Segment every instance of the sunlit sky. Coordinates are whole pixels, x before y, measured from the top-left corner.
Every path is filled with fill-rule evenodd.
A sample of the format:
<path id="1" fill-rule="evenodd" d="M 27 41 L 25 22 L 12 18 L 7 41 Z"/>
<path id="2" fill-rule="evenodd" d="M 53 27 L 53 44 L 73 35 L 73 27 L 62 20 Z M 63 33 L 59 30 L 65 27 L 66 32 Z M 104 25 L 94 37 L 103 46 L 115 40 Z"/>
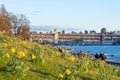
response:
<path id="1" fill-rule="evenodd" d="M 67 28 L 67 27 L 72 28 L 78 28 L 82 30 L 93 30 L 100 31 L 101 28 L 106 27 L 109 31 L 112 30 L 120 30 L 120 0 L 0 0 L 0 4 L 4 4 L 8 12 L 12 12 L 16 14 L 22 14 L 26 15 L 29 20 L 30 20 L 31 24 L 31 25 L 40 26 L 53 26 Z"/>

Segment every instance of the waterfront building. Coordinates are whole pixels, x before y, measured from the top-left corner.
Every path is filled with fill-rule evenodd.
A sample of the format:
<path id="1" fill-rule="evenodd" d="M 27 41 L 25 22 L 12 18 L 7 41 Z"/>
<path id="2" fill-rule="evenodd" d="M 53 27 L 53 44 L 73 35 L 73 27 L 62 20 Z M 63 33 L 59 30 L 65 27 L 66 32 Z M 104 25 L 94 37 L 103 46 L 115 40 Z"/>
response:
<path id="1" fill-rule="evenodd" d="M 111 45 L 115 42 L 112 40 L 104 40 L 103 44 L 106 45 Z"/>
<path id="2" fill-rule="evenodd" d="M 102 34 L 94 32 L 96 31 L 91 31 L 91 34 L 85 34 L 81 33 L 77 34 L 77 33 L 73 31 L 71 35 L 71 33 L 61 34 L 59 34 L 57 29 L 54 29 L 54 33 L 44 33 L 30 32 L 30 41 L 33 41 L 41 43 L 52 43 L 59 44 L 74 45 L 111 45 L 117 41 L 119 41 L 120 39 L 120 34 L 109 34 L 111 33 L 104 34 L 106 33 L 106 29 L 101 29 L 102 33 Z"/>

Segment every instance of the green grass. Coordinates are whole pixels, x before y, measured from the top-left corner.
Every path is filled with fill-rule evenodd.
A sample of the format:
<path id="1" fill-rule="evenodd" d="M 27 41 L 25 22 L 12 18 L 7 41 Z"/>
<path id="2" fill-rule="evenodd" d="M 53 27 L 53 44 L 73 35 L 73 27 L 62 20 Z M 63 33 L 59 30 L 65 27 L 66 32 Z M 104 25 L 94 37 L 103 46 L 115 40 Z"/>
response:
<path id="1" fill-rule="evenodd" d="M 47 45 L 43 45 L 45 46 L 36 43 L 30 42 L 22 41 L 18 39 L 8 37 L 1 35 L 0 36 L 0 80 L 120 80 L 120 69 L 116 67 L 106 64 L 99 60 L 92 60 L 88 58 L 90 57 L 84 56 L 79 59 L 76 56 L 74 61 L 71 60 L 71 55 L 67 53 L 61 53 L 56 50 L 52 47 Z M 24 52 L 25 55 L 18 55 L 20 51 Z M 15 48 L 15 52 L 13 53 L 12 54 L 11 48 Z M 66 69 L 68 69 L 70 70 L 70 74 L 67 74 Z M 62 74 L 63 76 L 61 79 L 58 74 Z M 32 60 L 32 55 L 35 55 L 35 58 L 33 59 Z M 9 54 L 9 56 L 6 55 Z"/>

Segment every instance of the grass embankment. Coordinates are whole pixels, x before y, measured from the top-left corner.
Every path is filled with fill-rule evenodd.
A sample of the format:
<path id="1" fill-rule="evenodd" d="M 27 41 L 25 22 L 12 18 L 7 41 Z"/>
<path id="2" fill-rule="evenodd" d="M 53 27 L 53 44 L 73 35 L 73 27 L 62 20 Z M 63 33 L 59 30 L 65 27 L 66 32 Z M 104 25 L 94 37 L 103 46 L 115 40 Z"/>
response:
<path id="1" fill-rule="evenodd" d="M 22 41 L 18 39 L 14 38 L 10 38 L 2 35 L 0 35 L 0 80 L 120 80 L 120 72 L 119 68 L 106 64 L 102 61 L 97 60 L 93 60 L 89 59 L 90 58 L 85 55 L 83 56 L 79 59 L 76 57 L 66 53 L 65 52 L 61 53 L 55 50 L 50 46 L 46 45 L 45 46 L 37 44 L 37 43 Z"/>

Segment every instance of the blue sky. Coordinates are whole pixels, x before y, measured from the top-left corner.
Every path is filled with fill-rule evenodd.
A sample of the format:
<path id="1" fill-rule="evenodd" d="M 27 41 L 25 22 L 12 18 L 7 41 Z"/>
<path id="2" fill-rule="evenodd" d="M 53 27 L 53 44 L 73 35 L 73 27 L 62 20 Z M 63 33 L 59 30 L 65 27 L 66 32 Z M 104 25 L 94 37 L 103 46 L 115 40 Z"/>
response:
<path id="1" fill-rule="evenodd" d="M 12 12 L 16 14 L 22 14 L 26 15 L 29 20 L 30 20 L 32 26 L 33 25 L 37 25 L 35 26 L 43 25 L 54 26 L 58 27 L 59 26 L 65 28 L 77 28 L 83 30 L 94 30 L 101 31 L 99 30 L 103 27 L 106 27 L 109 31 L 112 30 L 120 30 L 120 0 L 0 0 L 0 4 L 4 4 L 7 10 L 7 11 Z"/>

